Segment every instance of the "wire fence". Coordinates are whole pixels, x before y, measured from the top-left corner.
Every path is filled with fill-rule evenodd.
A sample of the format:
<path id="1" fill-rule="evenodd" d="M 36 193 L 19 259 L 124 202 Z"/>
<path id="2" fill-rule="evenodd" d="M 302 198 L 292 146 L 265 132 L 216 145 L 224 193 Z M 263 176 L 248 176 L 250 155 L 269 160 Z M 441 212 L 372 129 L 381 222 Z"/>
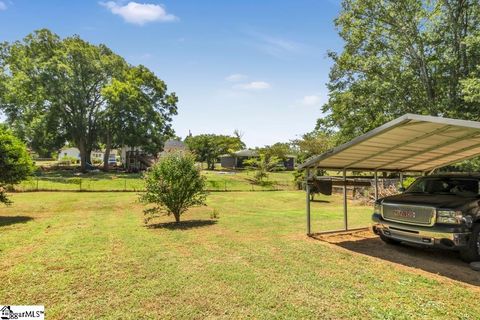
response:
<path id="1" fill-rule="evenodd" d="M 63 192 L 67 191 L 72 192 L 140 192 L 145 191 L 144 183 L 142 179 L 134 178 L 109 178 L 111 179 L 77 177 L 73 178 L 59 177 L 36 177 L 14 186 L 12 191 L 21 192 L 34 192 L 38 191 Z M 249 191 L 251 192 L 260 191 L 269 191 L 298 190 L 297 186 L 294 181 L 289 180 L 281 181 L 268 181 L 262 184 L 255 184 L 248 181 L 236 180 L 212 181 L 206 180 L 207 191 L 216 192 Z"/>

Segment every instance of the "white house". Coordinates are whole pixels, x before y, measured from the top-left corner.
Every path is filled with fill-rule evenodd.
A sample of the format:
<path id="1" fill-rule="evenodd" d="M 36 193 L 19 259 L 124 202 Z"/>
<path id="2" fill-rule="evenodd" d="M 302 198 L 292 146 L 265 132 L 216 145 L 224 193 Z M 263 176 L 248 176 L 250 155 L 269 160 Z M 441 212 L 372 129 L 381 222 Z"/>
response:
<path id="1" fill-rule="evenodd" d="M 59 151 L 58 155 L 58 159 L 59 161 L 66 157 L 73 158 L 80 160 L 80 153 L 79 149 L 74 147 L 69 147 L 71 148 L 63 148 Z"/>
<path id="2" fill-rule="evenodd" d="M 61 149 L 58 155 L 58 161 L 60 161 L 64 158 L 67 157 L 74 158 L 78 160 L 80 160 L 80 153 L 79 149 L 74 147 L 69 147 L 71 148 L 65 148 Z M 104 151 L 99 150 L 95 150 L 91 152 L 91 158 L 92 162 L 95 161 L 99 161 L 103 162 L 104 155 Z M 110 151 L 109 158 L 109 164 L 116 164 L 117 150 L 116 151 L 115 149 Z"/>

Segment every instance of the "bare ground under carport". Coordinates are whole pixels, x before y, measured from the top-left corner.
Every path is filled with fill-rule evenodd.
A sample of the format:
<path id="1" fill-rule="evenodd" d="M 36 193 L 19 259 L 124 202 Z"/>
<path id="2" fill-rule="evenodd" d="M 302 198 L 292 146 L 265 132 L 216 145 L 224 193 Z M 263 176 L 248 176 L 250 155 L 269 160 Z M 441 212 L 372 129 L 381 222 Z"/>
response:
<path id="1" fill-rule="evenodd" d="M 314 235 L 313 238 L 361 255 L 365 255 L 391 263 L 396 267 L 405 269 L 425 275 L 433 277 L 441 281 L 457 281 L 480 290 L 480 272 L 470 269 L 469 265 L 460 259 L 458 252 L 453 251 L 422 247 L 404 244 L 396 245 L 387 244 L 380 240 L 379 237 L 367 230 L 348 232 L 334 234 L 320 235 Z"/>

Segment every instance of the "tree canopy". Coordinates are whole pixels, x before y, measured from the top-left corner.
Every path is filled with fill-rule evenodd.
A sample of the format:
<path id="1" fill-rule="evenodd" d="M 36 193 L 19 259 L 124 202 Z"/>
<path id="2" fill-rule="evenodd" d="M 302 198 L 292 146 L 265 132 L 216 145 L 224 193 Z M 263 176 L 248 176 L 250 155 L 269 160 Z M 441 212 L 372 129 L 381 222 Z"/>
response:
<path id="1" fill-rule="evenodd" d="M 147 216 L 146 222 L 153 217 L 160 213 L 164 212 L 168 215 L 174 215 L 176 223 L 180 222 L 180 216 L 193 206 L 204 205 L 207 194 L 205 187 L 205 178 L 195 164 L 195 158 L 192 154 L 184 152 L 173 152 L 165 155 L 146 173 L 144 179 L 146 187 L 146 192 L 140 197 L 143 202 L 156 205 L 156 207 L 144 210 Z"/>
<path id="2" fill-rule="evenodd" d="M 176 94 L 167 94 L 167 85 L 144 66 L 133 67 L 104 45 L 93 45 L 76 36 L 62 38 L 43 28 L 27 36 L 23 40 L 10 43 L 3 43 L 0 48 L 0 77 L 2 81 L 0 88 L 0 109 L 4 111 L 11 126 L 36 152 L 44 152 L 48 149 L 58 149 L 67 140 L 80 149 L 82 170 L 90 159 L 90 152 L 102 143 L 112 144 L 133 143 L 137 146 L 155 145 L 158 153 L 163 142 L 172 132 L 170 124 L 172 115 L 176 115 Z"/>
<path id="3" fill-rule="evenodd" d="M 202 162 L 206 162 L 208 169 L 213 170 L 216 162 L 220 155 L 231 153 L 245 148 L 245 144 L 243 143 L 238 135 L 234 136 L 209 134 L 202 134 L 195 136 L 190 136 L 185 139 L 185 142 L 191 152 L 192 151 L 196 156 L 196 160 Z"/>
<path id="4" fill-rule="evenodd" d="M 376 127 L 405 113 L 413 113 L 476 120 L 480 120 L 480 4 L 478 0 L 343 0 L 341 12 L 335 22 L 344 43 L 344 48 L 340 53 L 330 52 L 329 55 L 335 63 L 330 72 L 329 93 L 329 100 L 323 107 L 326 117 L 318 120 L 317 129 L 334 127 L 339 129 L 340 141 L 345 141 Z"/>

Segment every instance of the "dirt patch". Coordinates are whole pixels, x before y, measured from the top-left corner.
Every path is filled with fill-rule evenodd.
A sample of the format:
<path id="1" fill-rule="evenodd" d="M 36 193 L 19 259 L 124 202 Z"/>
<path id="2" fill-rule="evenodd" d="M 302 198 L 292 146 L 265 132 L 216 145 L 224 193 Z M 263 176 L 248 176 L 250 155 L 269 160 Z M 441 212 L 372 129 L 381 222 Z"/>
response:
<path id="1" fill-rule="evenodd" d="M 359 231 L 355 232 L 323 235 L 315 235 L 313 238 L 338 246 L 350 251 L 384 260 L 392 263 L 401 268 L 407 268 L 412 271 L 433 276 L 439 280 L 446 280 L 446 278 L 474 286 L 480 290 L 480 272 L 474 271 L 470 268 L 468 264 L 460 260 L 458 252 L 417 246 L 404 244 L 396 245 L 387 244 L 382 241 L 375 235 L 369 231 Z"/>

